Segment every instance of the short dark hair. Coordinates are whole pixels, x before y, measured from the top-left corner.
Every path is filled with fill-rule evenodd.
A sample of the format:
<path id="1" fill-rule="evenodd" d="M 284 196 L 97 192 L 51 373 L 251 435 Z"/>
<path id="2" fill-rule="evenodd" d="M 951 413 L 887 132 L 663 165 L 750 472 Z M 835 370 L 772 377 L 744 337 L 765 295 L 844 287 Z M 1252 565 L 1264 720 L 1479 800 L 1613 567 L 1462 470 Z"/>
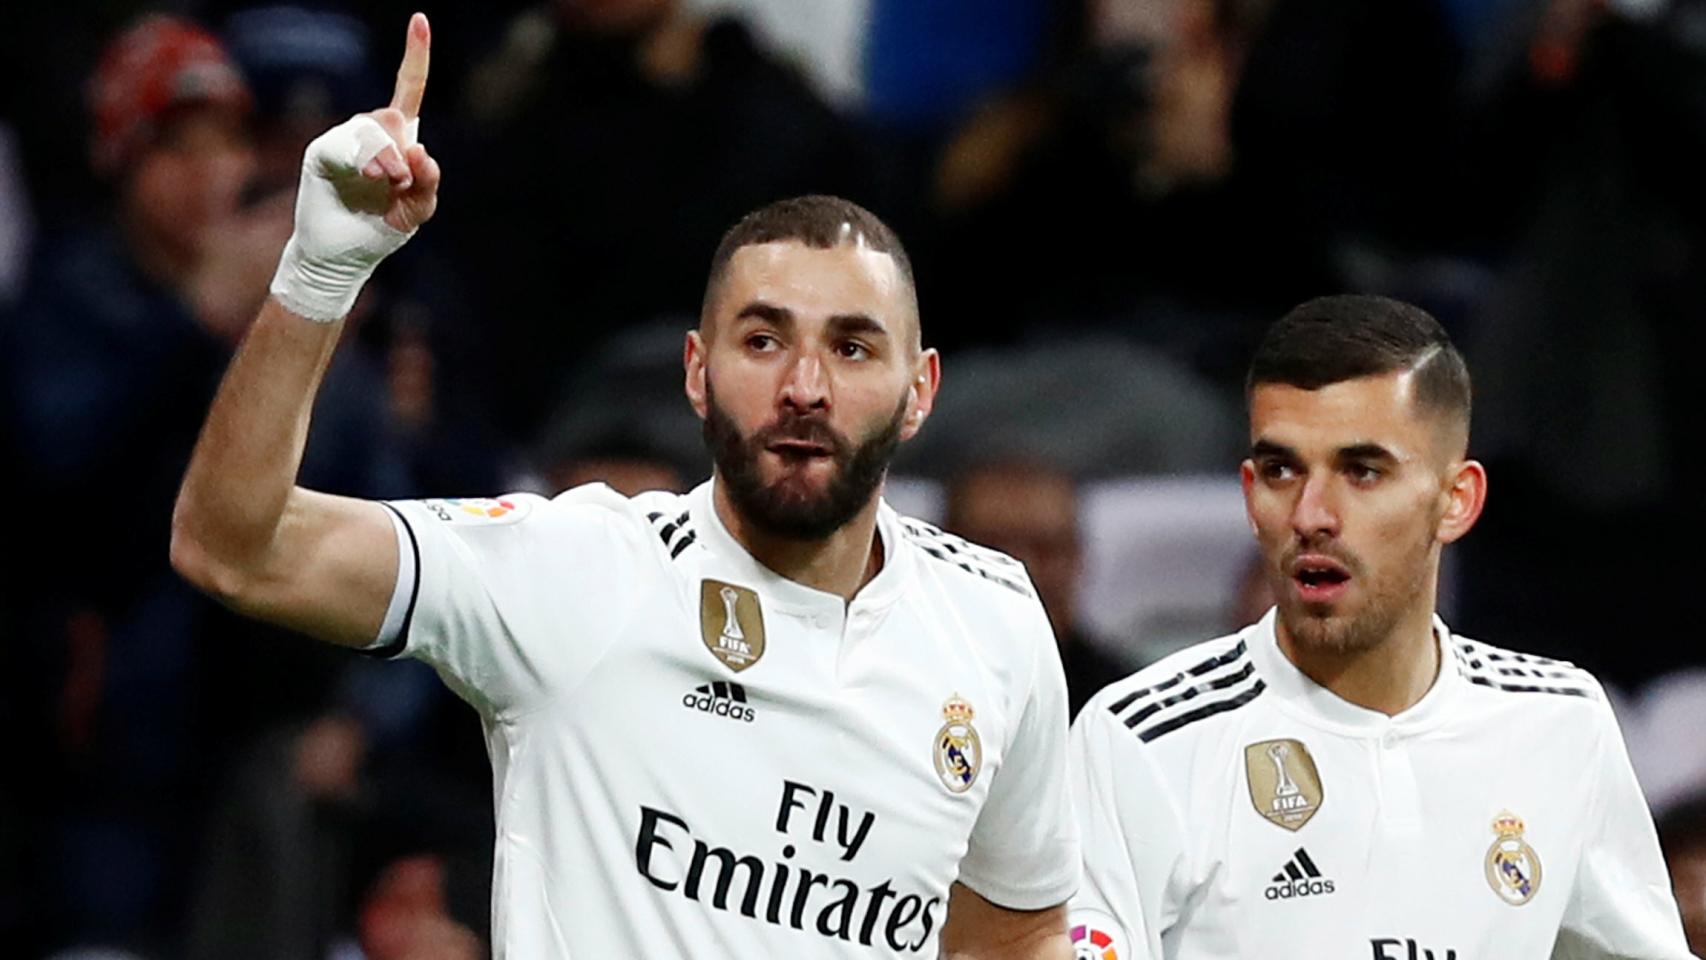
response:
<path id="1" fill-rule="evenodd" d="M 732 257 L 741 247 L 781 241 L 797 241 L 815 249 L 831 249 L 844 244 L 859 242 L 869 249 L 891 256 L 905 281 L 909 292 L 913 314 L 917 316 L 916 292 L 911 262 L 898 236 L 886 223 L 865 208 L 843 198 L 827 195 L 806 195 L 773 202 L 746 215 L 724 234 L 712 258 L 701 314 L 702 321 L 708 318 Z"/>
<path id="2" fill-rule="evenodd" d="M 1415 402 L 1421 410 L 1449 415 L 1467 432 L 1471 409 L 1471 382 L 1465 361 L 1440 323 L 1425 310 L 1396 300 L 1372 295 L 1337 295 L 1316 298 L 1297 306 L 1269 328 L 1253 358 L 1246 383 L 1247 399 L 1260 384 L 1280 384 L 1311 390 L 1354 379 L 1411 370 L 1415 375 Z"/>

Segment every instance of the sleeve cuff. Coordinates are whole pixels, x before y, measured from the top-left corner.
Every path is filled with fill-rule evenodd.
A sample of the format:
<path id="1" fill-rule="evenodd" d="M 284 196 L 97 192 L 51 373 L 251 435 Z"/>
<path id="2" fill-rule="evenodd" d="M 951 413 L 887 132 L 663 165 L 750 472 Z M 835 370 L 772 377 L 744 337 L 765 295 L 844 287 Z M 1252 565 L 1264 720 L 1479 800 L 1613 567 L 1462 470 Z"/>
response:
<path id="1" fill-rule="evenodd" d="M 995 906 L 1014 911 L 1034 911 L 1052 908 L 1065 903 L 1077 892 L 1080 882 L 1080 873 L 1075 862 L 1048 882 L 1038 884 L 1016 885 L 990 882 L 983 878 L 961 874 L 959 881 Z"/>
<path id="2" fill-rule="evenodd" d="M 397 579 L 385 617 L 374 642 L 357 652 L 380 659 L 394 659 L 406 651 L 409 630 L 419 593 L 420 567 L 419 548 L 412 529 L 399 511 L 389 504 L 382 504 L 388 512 L 397 539 L 399 560 Z"/>

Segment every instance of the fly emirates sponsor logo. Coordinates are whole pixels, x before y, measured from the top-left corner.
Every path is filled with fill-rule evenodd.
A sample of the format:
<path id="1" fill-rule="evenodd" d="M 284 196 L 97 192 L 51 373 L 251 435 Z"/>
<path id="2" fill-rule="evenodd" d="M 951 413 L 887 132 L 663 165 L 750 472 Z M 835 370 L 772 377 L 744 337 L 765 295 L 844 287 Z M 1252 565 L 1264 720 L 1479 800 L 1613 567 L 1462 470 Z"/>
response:
<path id="1" fill-rule="evenodd" d="M 930 944 L 944 906 L 943 895 L 897 890 L 893 878 L 869 886 L 795 861 L 803 852 L 820 851 L 844 863 L 854 862 L 876 823 L 876 814 L 839 802 L 832 791 L 784 779 L 774 826 L 783 839 L 779 858 L 771 859 L 718 846 L 694 835 L 689 822 L 673 813 L 642 805 L 635 849 L 636 868 L 642 877 L 661 890 L 751 919 L 868 946 L 881 942 L 896 951 L 919 952 Z M 816 844 L 802 851 L 796 842 Z"/>

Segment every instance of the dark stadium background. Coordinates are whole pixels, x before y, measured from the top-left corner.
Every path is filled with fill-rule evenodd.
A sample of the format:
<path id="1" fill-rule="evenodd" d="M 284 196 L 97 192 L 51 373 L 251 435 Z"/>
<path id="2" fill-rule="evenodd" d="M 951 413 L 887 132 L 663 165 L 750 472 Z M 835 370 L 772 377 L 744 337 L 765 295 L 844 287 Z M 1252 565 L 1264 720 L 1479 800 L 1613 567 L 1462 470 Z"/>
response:
<path id="1" fill-rule="evenodd" d="M 676 371 L 717 236 L 746 210 L 788 194 L 837 192 L 896 226 L 915 258 L 927 340 L 943 350 L 947 388 L 936 421 L 899 461 L 893 499 L 1027 558 L 1050 604 L 1076 694 L 1261 610 L 1233 480 L 1241 449 L 1241 371 L 1262 326 L 1307 296 L 1353 290 L 1401 297 L 1435 312 L 1466 352 L 1477 384 L 1473 453 L 1491 469 L 1491 504 L 1477 531 L 1448 554 L 1443 614 L 1463 634 L 1588 666 L 1610 686 L 1698 937 L 1706 920 L 1706 658 L 1692 614 L 1703 514 L 1684 465 L 1698 456 L 1697 329 L 1706 308 L 1706 5 L 1684 0 L 569 0 L 535 5 L 426 2 L 435 38 L 422 135 L 446 170 L 439 216 L 369 284 L 320 401 L 304 482 L 370 497 L 485 495 L 608 479 L 620 485 L 695 484 L 708 470 Z M 383 1 L 288 5 L 67 0 L 7 4 L 0 21 L 0 482 L 8 521 L 0 619 L 0 956 L 462 958 L 483 953 L 490 850 L 489 776 L 475 717 L 417 664 L 373 664 L 235 619 L 191 592 L 166 565 L 173 490 L 218 376 L 277 259 L 302 143 L 352 112 L 384 104 L 411 3 Z M 190 259 L 167 270 L 131 211 L 133 164 L 92 168 L 91 80 L 104 45 L 150 11 L 189 16 L 220 36 L 246 75 L 254 107 L 226 149 L 243 162 L 243 190 L 201 228 Z M 160 186 L 189 214 L 212 180 Z M 146 67 L 105 77 L 122 94 L 145 89 Z M 159 123 L 128 148 L 162 149 Z M 137 99 L 120 119 L 162 121 Z M 1002 504 L 1032 503 L 1023 525 Z"/>

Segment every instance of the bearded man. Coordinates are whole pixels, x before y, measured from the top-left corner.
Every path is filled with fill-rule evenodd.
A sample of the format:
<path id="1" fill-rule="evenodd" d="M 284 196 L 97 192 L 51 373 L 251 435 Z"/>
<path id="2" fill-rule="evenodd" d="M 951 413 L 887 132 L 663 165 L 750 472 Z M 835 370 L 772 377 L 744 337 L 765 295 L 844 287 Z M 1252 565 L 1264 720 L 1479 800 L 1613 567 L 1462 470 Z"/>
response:
<path id="1" fill-rule="evenodd" d="M 743 218 L 717 248 L 698 329 L 685 337 L 686 395 L 703 421 L 714 478 L 686 495 L 656 492 L 628 498 L 594 485 L 557 495 L 382 503 L 326 496 L 294 485 L 315 390 L 360 284 L 434 212 L 441 171 L 414 136 L 427 67 L 427 22 L 415 16 L 392 107 L 359 116 L 315 140 L 305 159 L 294 233 L 265 304 L 215 399 L 174 513 L 173 562 L 182 575 L 239 611 L 377 655 L 424 659 L 481 714 L 493 767 L 497 828 L 492 927 L 496 957 L 1069 957 L 1064 904 L 1078 882 L 1079 854 L 1065 789 L 1066 687 L 1047 618 L 1021 564 L 895 514 L 880 497 L 890 456 L 929 416 L 941 375 L 938 354 L 923 348 L 910 265 L 898 238 L 873 215 L 841 199 L 814 196 L 779 202 Z"/>

